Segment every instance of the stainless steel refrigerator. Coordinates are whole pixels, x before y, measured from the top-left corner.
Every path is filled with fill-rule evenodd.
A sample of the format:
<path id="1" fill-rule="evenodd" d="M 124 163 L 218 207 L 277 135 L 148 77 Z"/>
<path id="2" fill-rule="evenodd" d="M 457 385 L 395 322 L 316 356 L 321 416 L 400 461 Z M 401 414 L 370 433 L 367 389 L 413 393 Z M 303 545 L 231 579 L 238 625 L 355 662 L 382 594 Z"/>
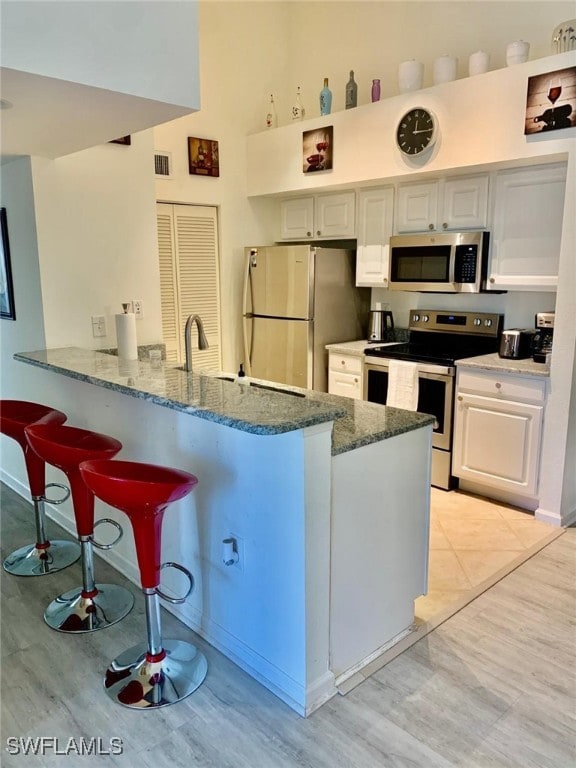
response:
<path id="1" fill-rule="evenodd" d="M 253 377 L 327 392 L 327 358 L 326 344 L 366 338 L 366 328 L 369 306 L 369 290 L 355 288 L 355 251 L 306 245 L 283 245 L 246 248 L 243 317 L 246 371 Z"/>

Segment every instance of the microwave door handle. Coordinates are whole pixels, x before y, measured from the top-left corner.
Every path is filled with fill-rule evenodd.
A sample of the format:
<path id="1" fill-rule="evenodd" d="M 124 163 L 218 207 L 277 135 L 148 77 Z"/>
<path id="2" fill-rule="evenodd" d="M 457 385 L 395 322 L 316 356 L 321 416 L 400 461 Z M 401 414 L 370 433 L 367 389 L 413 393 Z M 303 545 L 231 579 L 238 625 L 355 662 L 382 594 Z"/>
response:
<path id="1" fill-rule="evenodd" d="M 455 285 L 455 266 L 456 254 L 453 246 L 450 251 L 449 264 L 449 271 L 448 280 L 450 285 Z"/>

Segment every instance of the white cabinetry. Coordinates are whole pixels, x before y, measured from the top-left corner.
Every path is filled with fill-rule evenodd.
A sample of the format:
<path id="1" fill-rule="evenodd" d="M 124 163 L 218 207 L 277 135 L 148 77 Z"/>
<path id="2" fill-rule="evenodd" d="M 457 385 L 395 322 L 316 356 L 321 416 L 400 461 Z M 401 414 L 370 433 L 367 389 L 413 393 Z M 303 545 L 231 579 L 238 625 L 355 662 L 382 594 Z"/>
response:
<path id="1" fill-rule="evenodd" d="M 554 164 L 503 171 L 496 174 L 492 250 L 487 289 L 500 290 L 556 290 L 563 216 L 566 175 L 566 164 Z"/>
<path id="2" fill-rule="evenodd" d="M 328 375 L 328 393 L 357 399 L 362 399 L 363 388 L 362 377 L 363 357 L 359 355 L 342 354 L 337 352 L 329 352 Z"/>
<path id="3" fill-rule="evenodd" d="M 358 192 L 358 224 L 356 274 L 356 286 L 388 287 L 389 250 L 389 239 L 393 232 L 394 189 L 391 187 L 362 190 Z"/>
<path id="4" fill-rule="evenodd" d="M 431 231 L 482 229 L 487 227 L 489 176 L 485 174 L 476 176 L 447 178 L 437 181 L 400 184 L 398 190 L 396 230 L 400 233 Z"/>
<path id="5" fill-rule="evenodd" d="M 289 199 L 281 202 L 280 207 L 280 240 L 332 239 L 346 239 L 355 237 L 355 192 L 347 192 Z"/>
<path id="6" fill-rule="evenodd" d="M 490 488 L 508 492 L 516 495 L 533 497 L 537 495 L 541 439 L 546 390 L 546 381 L 540 378 L 503 373 L 458 369 L 454 425 L 453 474 L 463 479 L 485 486 L 488 497 Z"/>

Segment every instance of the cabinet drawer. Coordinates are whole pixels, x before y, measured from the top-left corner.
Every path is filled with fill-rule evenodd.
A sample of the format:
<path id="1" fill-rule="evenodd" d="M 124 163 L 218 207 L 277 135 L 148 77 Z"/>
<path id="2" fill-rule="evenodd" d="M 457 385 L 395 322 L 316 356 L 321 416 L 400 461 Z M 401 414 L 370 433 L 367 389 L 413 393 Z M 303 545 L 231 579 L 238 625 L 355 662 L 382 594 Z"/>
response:
<path id="1" fill-rule="evenodd" d="M 362 357 L 351 355 L 340 355 L 331 353 L 329 356 L 329 369 L 336 372 L 341 372 L 361 374 L 362 370 Z"/>
<path id="2" fill-rule="evenodd" d="M 514 376 L 503 374 L 486 374 L 467 371 L 461 371 L 458 376 L 458 391 L 474 392 L 492 397 L 501 397 L 505 399 L 541 403 L 545 401 L 546 391 L 546 382 L 535 378 Z"/>
<path id="3" fill-rule="evenodd" d="M 358 399 L 362 399 L 362 380 L 360 375 L 329 370 L 329 385 L 328 390 L 330 394 Z"/>

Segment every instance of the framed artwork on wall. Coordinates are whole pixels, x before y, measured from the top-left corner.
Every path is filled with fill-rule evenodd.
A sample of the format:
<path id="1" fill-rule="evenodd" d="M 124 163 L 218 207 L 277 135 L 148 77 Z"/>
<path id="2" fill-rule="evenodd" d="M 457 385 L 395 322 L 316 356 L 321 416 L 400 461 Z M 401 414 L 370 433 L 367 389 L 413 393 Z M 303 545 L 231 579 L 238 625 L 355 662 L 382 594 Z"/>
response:
<path id="1" fill-rule="evenodd" d="M 564 69 L 533 76 L 528 79 L 524 135 L 530 135 L 559 130 L 576 126 L 576 67 L 570 67 Z"/>
<path id="2" fill-rule="evenodd" d="M 16 319 L 14 300 L 12 276 L 6 212 L 6 208 L 0 208 L 1 245 L 0 274 L 0 317 L 12 320 Z"/>
<path id="3" fill-rule="evenodd" d="M 333 168 L 333 126 L 329 126 L 323 128 L 311 130 L 303 132 L 303 172 L 306 173 L 330 170 Z"/>
<path id="4" fill-rule="evenodd" d="M 188 137 L 188 149 L 189 171 L 190 175 L 197 175 L 215 177 L 219 177 L 219 152 L 218 141 L 208 139 L 193 137 Z"/>

